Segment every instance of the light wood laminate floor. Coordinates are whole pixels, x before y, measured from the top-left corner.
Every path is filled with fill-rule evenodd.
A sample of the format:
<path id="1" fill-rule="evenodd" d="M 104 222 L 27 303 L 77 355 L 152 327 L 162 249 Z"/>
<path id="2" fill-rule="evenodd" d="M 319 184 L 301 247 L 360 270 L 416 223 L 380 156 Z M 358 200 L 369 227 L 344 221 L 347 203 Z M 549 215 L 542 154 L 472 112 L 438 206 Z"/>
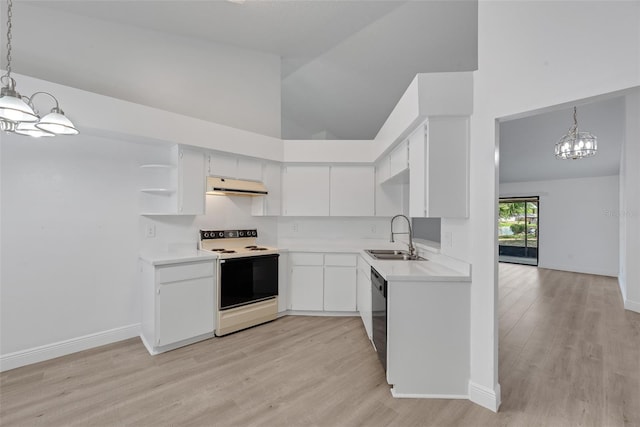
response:
<path id="1" fill-rule="evenodd" d="M 149 356 L 138 338 L 2 373 L 0 377 L 0 425 L 5 426 L 69 426 L 73 425 L 196 426 L 294 425 L 351 426 L 484 426 L 640 426 L 640 314 L 624 311 L 616 280 L 611 278 L 538 269 L 534 267 L 500 264 L 500 375 L 503 403 L 498 415 L 465 400 L 420 400 L 391 398 L 382 369 L 358 318 L 300 317 L 291 316 L 223 338 L 213 339 L 153 357 Z"/>

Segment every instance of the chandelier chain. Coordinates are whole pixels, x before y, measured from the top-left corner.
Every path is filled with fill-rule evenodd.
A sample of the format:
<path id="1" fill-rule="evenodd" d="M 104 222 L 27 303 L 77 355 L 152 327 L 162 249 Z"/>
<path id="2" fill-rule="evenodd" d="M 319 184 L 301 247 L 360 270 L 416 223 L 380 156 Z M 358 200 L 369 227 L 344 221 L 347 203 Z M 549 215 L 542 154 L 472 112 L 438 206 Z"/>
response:
<path id="1" fill-rule="evenodd" d="M 6 54 L 7 62 L 7 71 L 6 75 L 10 80 L 11 71 L 11 67 L 12 35 L 12 0 L 7 0 L 8 5 L 7 22 L 7 56 Z"/>
<path id="2" fill-rule="evenodd" d="M 573 116 L 574 122 L 573 126 L 570 129 L 570 135 L 576 135 L 577 133 L 577 108 L 574 106 Z"/>

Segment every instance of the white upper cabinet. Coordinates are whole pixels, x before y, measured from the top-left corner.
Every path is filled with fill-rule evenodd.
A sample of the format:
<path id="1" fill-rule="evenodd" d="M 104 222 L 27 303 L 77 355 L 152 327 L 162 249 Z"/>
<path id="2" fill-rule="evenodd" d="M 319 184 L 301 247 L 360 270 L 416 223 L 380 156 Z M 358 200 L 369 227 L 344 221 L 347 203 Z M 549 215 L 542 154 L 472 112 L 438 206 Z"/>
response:
<path id="1" fill-rule="evenodd" d="M 283 171 L 282 183 L 283 197 L 283 214 L 287 216 L 329 216 L 330 212 L 330 166 L 296 166 L 286 166 Z"/>
<path id="2" fill-rule="evenodd" d="M 205 161 L 204 152 L 175 144 L 167 153 L 168 160 L 159 162 L 140 165 L 142 177 L 141 200 L 141 215 L 195 215 L 204 214 L 205 206 Z"/>
<path id="3" fill-rule="evenodd" d="M 267 188 L 268 194 L 265 196 L 259 196 L 253 197 L 252 204 L 252 215 L 257 216 L 274 216 L 281 215 L 282 197 L 282 169 L 279 163 L 265 162 L 262 166 L 262 174 L 261 179 Z"/>
<path id="4" fill-rule="evenodd" d="M 468 218 L 469 192 L 469 117 L 463 117 L 444 117 L 430 118 L 425 126 L 421 126 L 409 137 L 410 151 L 410 217 Z"/>
<path id="5" fill-rule="evenodd" d="M 208 175 L 237 179 L 242 179 L 256 181 L 262 180 L 262 161 L 258 159 L 236 156 L 224 153 L 212 152 L 209 157 L 209 164 Z"/>
<path id="6" fill-rule="evenodd" d="M 283 173 L 283 214 L 287 216 L 373 216 L 375 212 L 375 169 L 371 166 L 299 166 L 285 166 Z"/>
<path id="7" fill-rule="evenodd" d="M 237 178 L 255 181 L 259 181 L 263 180 L 263 166 L 261 161 L 251 158 L 238 158 Z"/>
<path id="8" fill-rule="evenodd" d="M 409 145 L 406 140 L 404 141 L 392 150 L 389 156 L 389 179 L 393 178 L 399 174 L 405 171 L 409 168 Z"/>
<path id="9" fill-rule="evenodd" d="M 375 174 L 373 166 L 332 166 L 330 173 L 330 216 L 374 216 L 375 201 L 374 192 Z"/>
<path id="10" fill-rule="evenodd" d="M 401 174 L 406 179 L 389 179 L 389 158 L 385 156 L 376 168 L 375 187 L 375 215 L 380 216 L 389 217 L 398 214 L 408 214 L 409 193 L 408 176 L 408 170 Z"/>
<path id="11" fill-rule="evenodd" d="M 407 140 L 405 140 L 392 149 L 389 153 L 381 157 L 376 164 L 376 182 L 385 184 L 390 183 L 401 183 L 408 182 L 409 158 L 409 144 Z"/>
<path id="12" fill-rule="evenodd" d="M 196 150 L 180 147 L 178 166 L 178 213 L 185 215 L 202 215 L 205 211 L 205 202 L 206 180 L 204 174 L 204 153 Z"/>
<path id="13" fill-rule="evenodd" d="M 238 159 L 234 156 L 215 152 L 209 155 L 209 168 L 208 172 L 210 176 L 215 176 L 231 178 L 237 178 L 238 164 Z"/>

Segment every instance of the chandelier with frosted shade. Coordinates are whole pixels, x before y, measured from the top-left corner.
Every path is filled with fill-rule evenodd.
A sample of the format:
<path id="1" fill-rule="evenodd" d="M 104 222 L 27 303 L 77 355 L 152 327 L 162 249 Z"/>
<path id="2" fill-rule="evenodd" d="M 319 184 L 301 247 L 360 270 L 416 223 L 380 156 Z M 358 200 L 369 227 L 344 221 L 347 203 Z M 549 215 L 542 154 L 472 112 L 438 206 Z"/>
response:
<path id="1" fill-rule="evenodd" d="M 57 135 L 74 135 L 79 133 L 73 124 L 65 115 L 60 107 L 57 99 L 51 94 L 47 92 L 37 92 L 29 97 L 20 95 L 16 89 L 16 81 L 11 77 L 12 29 L 12 0 L 7 0 L 7 72 L 0 79 L 2 86 L 0 90 L 0 130 L 33 137 L 49 137 Z M 55 105 L 48 114 L 40 115 L 34 104 L 34 99 L 45 95 L 52 99 Z"/>

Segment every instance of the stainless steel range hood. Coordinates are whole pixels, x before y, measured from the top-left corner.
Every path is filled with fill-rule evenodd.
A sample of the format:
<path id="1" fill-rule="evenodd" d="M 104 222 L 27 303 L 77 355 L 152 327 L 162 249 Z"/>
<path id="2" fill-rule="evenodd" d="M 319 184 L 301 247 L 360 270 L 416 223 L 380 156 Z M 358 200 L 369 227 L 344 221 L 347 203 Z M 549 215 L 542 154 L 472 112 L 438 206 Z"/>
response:
<path id="1" fill-rule="evenodd" d="M 262 182 L 215 177 L 208 177 L 206 194 L 221 195 L 259 196 L 262 196 L 268 194 L 267 190 Z"/>

